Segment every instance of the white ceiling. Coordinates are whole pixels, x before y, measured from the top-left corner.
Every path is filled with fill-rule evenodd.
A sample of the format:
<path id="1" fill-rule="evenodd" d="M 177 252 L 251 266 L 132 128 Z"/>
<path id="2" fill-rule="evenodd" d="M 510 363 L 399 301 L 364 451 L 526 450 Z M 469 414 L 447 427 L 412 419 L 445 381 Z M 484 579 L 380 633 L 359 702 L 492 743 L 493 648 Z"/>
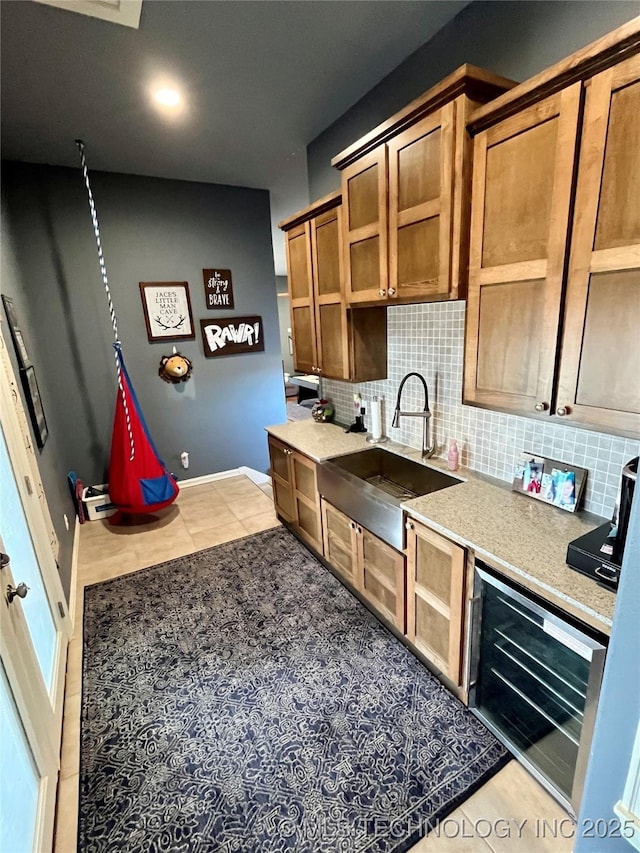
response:
<path id="1" fill-rule="evenodd" d="M 91 169 L 270 189 L 273 223 L 308 204 L 305 146 L 468 4 L 457 0 L 144 0 L 138 29 L 23 0 L 1 0 L 1 37 L 2 157 L 32 162 L 78 166 L 75 138 L 84 139 Z M 185 110 L 179 118 L 164 118 L 152 105 L 147 90 L 159 78 L 176 83 L 185 93 Z M 286 274 L 280 233 L 274 241 L 277 275 Z"/>

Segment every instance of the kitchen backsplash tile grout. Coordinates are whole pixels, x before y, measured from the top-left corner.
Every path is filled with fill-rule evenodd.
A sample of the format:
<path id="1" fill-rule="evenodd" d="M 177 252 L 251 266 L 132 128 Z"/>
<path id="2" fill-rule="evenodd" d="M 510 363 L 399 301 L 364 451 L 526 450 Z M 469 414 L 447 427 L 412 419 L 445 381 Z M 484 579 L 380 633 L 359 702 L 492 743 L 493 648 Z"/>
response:
<path id="1" fill-rule="evenodd" d="M 422 445 L 422 424 L 420 419 L 402 419 L 399 429 L 390 428 L 398 387 L 406 372 L 417 371 L 423 375 L 429 387 L 430 407 L 433 414 L 431 427 L 437 443 L 436 455 L 445 458 L 449 439 L 456 438 L 461 452 L 461 465 L 511 483 L 514 470 L 522 452 L 530 452 L 588 469 L 587 483 L 583 503 L 584 509 L 606 518 L 612 515 L 623 465 L 640 452 L 640 442 L 615 436 L 552 423 L 544 423 L 518 416 L 462 405 L 462 377 L 464 350 L 465 302 L 456 301 L 388 307 L 388 379 L 379 381 L 355 384 L 323 379 L 323 395 L 334 402 L 338 422 L 353 422 L 353 393 L 361 393 L 365 408 L 375 395 L 382 399 L 384 434 L 415 449 Z M 416 410 L 423 408 L 422 387 L 417 380 L 408 380 L 403 393 L 403 409 Z M 367 415 L 364 424 L 371 425 Z"/>

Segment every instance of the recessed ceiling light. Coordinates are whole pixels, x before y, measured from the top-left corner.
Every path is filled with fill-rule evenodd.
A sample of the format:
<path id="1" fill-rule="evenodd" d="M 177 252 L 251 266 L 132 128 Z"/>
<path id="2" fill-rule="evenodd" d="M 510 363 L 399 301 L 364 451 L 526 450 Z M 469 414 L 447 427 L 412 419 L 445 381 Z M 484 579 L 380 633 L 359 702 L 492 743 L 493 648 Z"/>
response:
<path id="1" fill-rule="evenodd" d="M 155 100 L 161 105 L 171 107 L 175 107 L 179 105 L 181 101 L 180 93 L 176 90 L 167 88 L 163 88 L 156 91 L 154 95 Z"/>

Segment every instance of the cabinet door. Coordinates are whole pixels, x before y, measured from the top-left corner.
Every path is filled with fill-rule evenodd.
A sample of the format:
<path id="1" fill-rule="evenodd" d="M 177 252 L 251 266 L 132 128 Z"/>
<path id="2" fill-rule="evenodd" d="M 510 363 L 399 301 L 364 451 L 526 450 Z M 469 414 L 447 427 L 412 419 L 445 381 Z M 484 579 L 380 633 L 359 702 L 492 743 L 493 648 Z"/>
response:
<path id="1" fill-rule="evenodd" d="M 316 474 L 316 464 L 309 458 L 293 450 L 291 458 L 293 470 L 294 494 L 296 525 L 299 533 L 317 550 L 322 552 L 322 533 L 319 498 Z"/>
<path id="2" fill-rule="evenodd" d="M 310 224 L 314 291 L 317 364 L 323 376 L 334 379 L 348 379 L 347 322 L 342 285 L 343 277 L 343 263 L 341 248 L 342 207 L 338 206 L 314 218 Z"/>
<path id="3" fill-rule="evenodd" d="M 533 416 L 548 417 L 552 400 L 564 270 L 567 248 L 581 84 L 577 83 L 480 133 L 474 140 L 474 168 L 472 197 L 469 284 L 465 354 L 464 402 Z"/>
<path id="4" fill-rule="evenodd" d="M 359 553 L 359 570 L 360 578 L 358 587 L 370 604 L 400 631 L 405 633 L 405 564 L 404 555 L 391 547 L 365 529 L 358 526 Z"/>
<path id="5" fill-rule="evenodd" d="M 409 521 L 407 527 L 407 639 L 456 685 L 461 685 L 461 673 L 465 560 L 465 550 L 416 522 Z"/>
<path id="6" fill-rule="evenodd" d="M 388 275 L 387 267 L 387 151 L 384 144 L 342 171 L 344 256 L 345 270 L 345 296 L 348 304 L 386 300 Z"/>
<path id="7" fill-rule="evenodd" d="M 286 521 L 292 524 L 297 524 L 296 505 L 294 498 L 293 467 L 292 459 L 293 451 L 284 444 L 269 436 L 268 440 L 273 492 L 276 512 Z"/>
<path id="8" fill-rule="evenodd" d="M 287 264 L 293 344 L 293 362 L 296 370 L 303 373 L 313 373 L 317 364 L 316 341 L 313 292 L 310 227 L 308 222 L 296 226 L 286 233 Z"/>
<path id="9" fill-rule="evenodd" d="M 322 513 L 324 556 L 343 578 L 349 582 L 353 587 L 357 587 L 358 578 L 357 563 L 356 526 L 354 522 L 343 513 L 324 500 L 321 501 Z"/>
<path id="10" fill-rule="evenodd" d="M 565 421 L 583 423 L 636 438 L 640 437 L 640 145 L 640 56 L 636 56 L 595 76 L 587 85 L 571 253 L 566 298 L 566 308 L 556 412 Z"/>
<path id="11" fill-rule="evenodd" d="M 397 136 L 388 143 L 389 173 L 389 278 L 388 297 L 393 298 L 410 298 L 447 296 L 450 289 L 452 230 L 453 152 L 454 134 L 454 104 L 450 103 Z"/>

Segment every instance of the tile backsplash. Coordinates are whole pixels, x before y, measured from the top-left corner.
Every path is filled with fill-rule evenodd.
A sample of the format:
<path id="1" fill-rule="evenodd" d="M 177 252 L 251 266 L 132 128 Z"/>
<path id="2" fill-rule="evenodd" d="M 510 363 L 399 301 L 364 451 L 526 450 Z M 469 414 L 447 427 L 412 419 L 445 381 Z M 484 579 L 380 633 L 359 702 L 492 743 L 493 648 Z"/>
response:
<path id="1" fill-rule="evenodd" d="M 337 421 L 350 424 L 354 419 L 353 393 L 361 393 L 364 407 L 376 396 L 383 401 L 383 431 L 389 438 L 415 448 L 422 447 L 422 418 L 403 418 L 397 430 L 391 427 L 397 392 L 402 379 L 410 370 L 422 374 L 427 382 L 431 413 L 431 434 L 437 445 L 435 455 L 446 457 L 449 439 L 456 438 L 461 454 L 461 465 L 511 483 L 516 464 L 524 451 L 554 459 L 588 469 L 587 482 L 582 504 L 586 510 L 605 517 L 612 516 L 623 465 L 640 452 L 640 442 L 615 436 L 463 405 L 461 401 L 464 340 L 465 305 L 463 301 L 388 307 L 388 376 L 386 380 L 355 384 L 323 379 L 323 395 L 334 402 Z M 422 384 L 416 379 L 409 379 L 403 390 L 402 408 L 413 412 L 424 408 Z M 365 425 L 370 426 L 370 419 L 365 414 Z"/>

